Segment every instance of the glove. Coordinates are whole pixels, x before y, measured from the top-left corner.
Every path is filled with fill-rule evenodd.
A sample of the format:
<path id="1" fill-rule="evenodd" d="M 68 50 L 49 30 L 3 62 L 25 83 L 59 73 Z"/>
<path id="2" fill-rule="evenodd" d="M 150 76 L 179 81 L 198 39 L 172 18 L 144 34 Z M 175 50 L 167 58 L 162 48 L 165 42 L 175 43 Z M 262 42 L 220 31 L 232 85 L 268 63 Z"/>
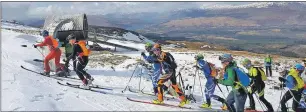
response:
<path id="1" fill-rule="evenodd" d="M 216 85 L 218 83 L 218 79 L 214 78 L 213 81 Z"/>
<path id="2" fill-rule="evenodd" d="M 279 77 L 279 81 L 282 82 L 286 82 L 287 80 L 285 78 L 281 77 Z"/>
<path id="3" fill-rule="evenodd" d="M 252 93 L 252 88 L 249 86 L 247 89 L 249 93 Z"/>
<path id="4" fill-rule="evenodd" d="M 197 69 L 201 69 L 196 65 L 192 66 L 196 68 Z"/>
<path id="5" fill-rule="evenodd" d="M 35 49 L 36 47 L 37 49 L 37 45 L 33 45 Z"/>
<path id="6" fill-rule="evenodd" d="M 145 53 L 143 52 L 140 53 L 142 54 L 140 55 L 145 56 Z"/>
<path id="7" fill-rule="evenodd" d="M 284 84 L 280 84 L 280 88 L 283 88 L 287 86 Z"/>

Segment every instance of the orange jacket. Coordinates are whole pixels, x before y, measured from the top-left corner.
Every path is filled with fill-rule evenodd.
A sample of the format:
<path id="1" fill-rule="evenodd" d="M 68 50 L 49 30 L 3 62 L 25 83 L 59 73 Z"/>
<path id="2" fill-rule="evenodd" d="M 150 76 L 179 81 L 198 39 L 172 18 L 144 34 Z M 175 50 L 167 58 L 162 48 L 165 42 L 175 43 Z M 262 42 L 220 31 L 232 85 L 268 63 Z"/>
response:
<path id="1" fill-rule="evenodd" d="M 56 50 L 59 46 L 59 45 L 58 41 L 51 36 L 47 36 L 49 37 L 46 37 L 42 43 L 35 45 L 37 46 L 41 46 L 39 47 L 44 46 L 48 46 L 50 51 Z"/>

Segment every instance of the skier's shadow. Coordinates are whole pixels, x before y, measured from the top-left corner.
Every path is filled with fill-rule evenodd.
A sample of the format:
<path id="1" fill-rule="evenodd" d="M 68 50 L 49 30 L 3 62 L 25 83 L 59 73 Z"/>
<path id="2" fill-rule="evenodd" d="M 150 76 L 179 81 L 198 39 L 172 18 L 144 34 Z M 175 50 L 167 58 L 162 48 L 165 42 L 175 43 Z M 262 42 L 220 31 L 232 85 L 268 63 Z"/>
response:
<path id="1" fill-rule="evenodd" d="M 38 62 L 31 60 L 23 60 L 26 62 L 34 66 L 35 67 L 44 69 L 44 66 L 42 62 Z"/>

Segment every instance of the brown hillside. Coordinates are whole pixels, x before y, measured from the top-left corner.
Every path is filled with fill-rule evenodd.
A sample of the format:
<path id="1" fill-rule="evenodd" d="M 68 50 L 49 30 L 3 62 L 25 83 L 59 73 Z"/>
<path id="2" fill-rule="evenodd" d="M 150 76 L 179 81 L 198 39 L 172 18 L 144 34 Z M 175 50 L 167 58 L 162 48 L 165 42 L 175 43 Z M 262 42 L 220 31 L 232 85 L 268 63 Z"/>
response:
<path id="1" fill-rule="evenodd" d="M 200 17 L 198 18 L 192 18 L 176 20 L 172 20 L 172 21 L 162 24 L 163 26 L 168 27 L 192 27 L 209 26 L 217 27 L 226 26 L 259 26 L 255 21 L 247 20 L 238 19 L 230 17 Z"/>

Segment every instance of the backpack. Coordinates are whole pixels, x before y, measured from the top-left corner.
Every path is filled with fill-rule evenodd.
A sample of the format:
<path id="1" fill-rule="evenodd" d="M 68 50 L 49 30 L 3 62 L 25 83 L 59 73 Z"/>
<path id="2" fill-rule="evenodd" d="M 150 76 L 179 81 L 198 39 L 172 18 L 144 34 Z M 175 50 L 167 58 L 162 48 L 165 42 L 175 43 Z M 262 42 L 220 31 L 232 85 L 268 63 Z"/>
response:
<path id="1" fill-rule="evenodd" d="M 170 68 L 175 69 L 177 68 L 177 65 L 174 58 L 169 52 L 165 52 L 166 60 L 164 61 L 170 65 Z"/>
<path id="2" fill-rule="evenodd" d="M 234 70 L 238 79 L 239 82 L 245 87 L 249 86 L 251 81 L 249 77 L 243 70 L 238 67 L 237 67 L 235 68 L 234 69 Z"/>
<path id="3" fill-rule="evenodd" d="M 216 72 L 218 72 L 215 66 L 215 64 L 208 62 L 207 62 L 210 68 L 211 73 L 209 74 L 213 77 L 216 77 L 218 73 Z"/>
<path id="4" fill-rule="evenodd" d="M 267 77 L 265 73 L 261 67 L 254 67 L 261 76 L 262 81 L 266 81 L 267 79 Z"/>
<path id="5" fill-rule="evenodd" d="M 83 40 L 80 40 L 78 43 L 82 50 L 83 52 L 79 55 L 82 56 L 90 56 L 88 55 L 92 52 L 91 51 L 86 44 L 87 43 Z"/>

